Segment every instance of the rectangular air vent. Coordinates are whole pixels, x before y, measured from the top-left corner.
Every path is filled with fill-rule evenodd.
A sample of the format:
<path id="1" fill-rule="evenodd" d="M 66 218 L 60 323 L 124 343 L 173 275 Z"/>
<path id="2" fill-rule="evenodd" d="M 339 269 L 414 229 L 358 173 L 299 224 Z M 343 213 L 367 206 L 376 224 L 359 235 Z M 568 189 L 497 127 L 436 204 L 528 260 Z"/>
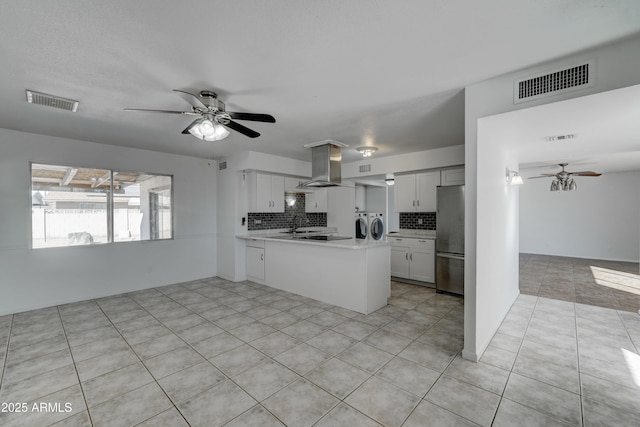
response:
<path id="1" fill-rule="evenodd" d="M 369 164 L 365 165 L 360 165 L 359 167 L 359 171 L 360 173 L 369 172 L 371 171 L 371 165 Z"/>
<path id="2" fill-rule="evenodd" d="M 74 100 L 69 99 L 47 94 L 29 90 L 26 90 L 26 94 L 27 102 L 29 103 L 46 106 L 54 108 L 62 109 L 67 111 L 76 112 L 79 104 L 79 102 Z"/>
<path id="3" fill-rule="evenodd" d="M 223 161 L 219 163 L 219 170 L 225 170 L 227 167 L 227 162 L 225 161 Z"/>
<path id="4" fill-rule="evenodd" d="M 593 84 L 593 62 L 583 63 L 583 64 L 568 68 L 534 76 L 516 81 L 514 85 L 514 103 L 520 103 L 555 95 L 592 86 Z"/>

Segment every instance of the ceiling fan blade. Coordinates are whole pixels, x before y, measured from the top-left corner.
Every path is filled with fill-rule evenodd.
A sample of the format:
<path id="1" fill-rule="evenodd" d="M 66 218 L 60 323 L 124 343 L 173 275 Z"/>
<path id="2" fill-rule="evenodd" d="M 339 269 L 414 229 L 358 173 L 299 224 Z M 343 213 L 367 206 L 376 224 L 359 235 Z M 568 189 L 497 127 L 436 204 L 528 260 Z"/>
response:
<path id="1" fill-rule="evenodd" d="M 527 178 L 529 179 L 543 178 L 552 177 L 556 177 L 556 174 L 541 174 L 543 175 L 532 177 Z"/>
<path id="2" fill-rule="evenodd" d="M 266 114 L 245 113 L 243 112 L 225 112 L 233 119 L 240 120 L 255 121 L 260 122 L 275 123 L 276 121 L 274 117 L 270 115 Z"/>
<path id="3" fill-rule="evenodd" d="M 248 137 L 253 138 L 260 136 L 260 134 L 259 133 L 240 124 L 236 122 L 230 120 L 224 125 L 234 130 L 243 134 Z"/>
<path id="4" fill-rule="evenodd" d="M 190 125 L 181 132 L 183 134 L 190 134 L 190 129 L 191 129 L 195 126 L 199 125 L 204 119 L 203 118 L 199 118 L 199 119 L 194 120 Z"/>
<path id="5" fill-rule="evenodd" d="M 582 171 L 578 172 L 570 172 L 571 175 L 580 176 L 592 176 L 594 177 L 601 176 L 601 173 L 599 173 L 591 171 Z"/>
<path id="6" fill-rule="evenodd" d="M 127 108 L 125 108 L 124 111 L 136 111 L 143 112 L 164 113 L 172 114 L 189 115 L 199 115 L 199 113 L 191 112 L 180 111 L 168 110 L 143 109 Z"/>
<path id="7" fill-rule="evenodd" d="M 207 107 L 197 96 L 187 92 L 179 90 L 172 90 L 179 96 L 191 105 L 196 108 L 207 109 Z"/>

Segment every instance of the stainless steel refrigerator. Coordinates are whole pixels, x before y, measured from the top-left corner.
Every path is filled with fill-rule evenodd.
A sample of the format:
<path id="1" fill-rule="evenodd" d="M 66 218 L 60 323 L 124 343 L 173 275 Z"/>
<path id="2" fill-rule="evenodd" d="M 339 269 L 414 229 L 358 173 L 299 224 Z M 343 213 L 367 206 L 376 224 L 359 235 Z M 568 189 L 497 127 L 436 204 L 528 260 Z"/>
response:
<path id="1" fill-rule="evenodd" d="M 436 290 L 460 295 L 464 295 L 464 185 L 437 187 L 436 237 Z"/>

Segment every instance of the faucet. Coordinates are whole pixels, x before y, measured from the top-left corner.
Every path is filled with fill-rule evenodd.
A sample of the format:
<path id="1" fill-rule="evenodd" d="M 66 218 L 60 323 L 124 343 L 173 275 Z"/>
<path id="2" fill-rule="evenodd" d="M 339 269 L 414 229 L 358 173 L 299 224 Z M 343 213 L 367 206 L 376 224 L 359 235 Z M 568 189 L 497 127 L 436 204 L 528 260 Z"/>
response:
<path id="1" fill-rule="evenodd" d="M 310 223 L 309 219 L 305 216 L 307 215 L 294 214 L 292 218 L 291 231 L 294 236 L 298 227 L 296 227 L 296 219 L 300 218 L 305 220 L 307 222 L 305 223 Z"/>

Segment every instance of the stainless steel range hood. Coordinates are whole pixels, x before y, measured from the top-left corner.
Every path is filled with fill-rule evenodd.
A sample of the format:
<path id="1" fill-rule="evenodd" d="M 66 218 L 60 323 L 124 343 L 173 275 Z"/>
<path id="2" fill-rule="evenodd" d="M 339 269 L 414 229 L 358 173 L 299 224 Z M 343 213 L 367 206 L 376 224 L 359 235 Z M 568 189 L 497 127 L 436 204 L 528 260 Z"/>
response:
<path id="1" fill-rule="evenodd" d="M 304 146 L 312 149 L 312 180 L 304 183 L 304 187 L 328 187 L 341 185 L 341 163 L 342 157 L 341 152 L 341 148 L 347 145 L 336 141 L 329 140 L 317 143 L 309 144 Z"/>

